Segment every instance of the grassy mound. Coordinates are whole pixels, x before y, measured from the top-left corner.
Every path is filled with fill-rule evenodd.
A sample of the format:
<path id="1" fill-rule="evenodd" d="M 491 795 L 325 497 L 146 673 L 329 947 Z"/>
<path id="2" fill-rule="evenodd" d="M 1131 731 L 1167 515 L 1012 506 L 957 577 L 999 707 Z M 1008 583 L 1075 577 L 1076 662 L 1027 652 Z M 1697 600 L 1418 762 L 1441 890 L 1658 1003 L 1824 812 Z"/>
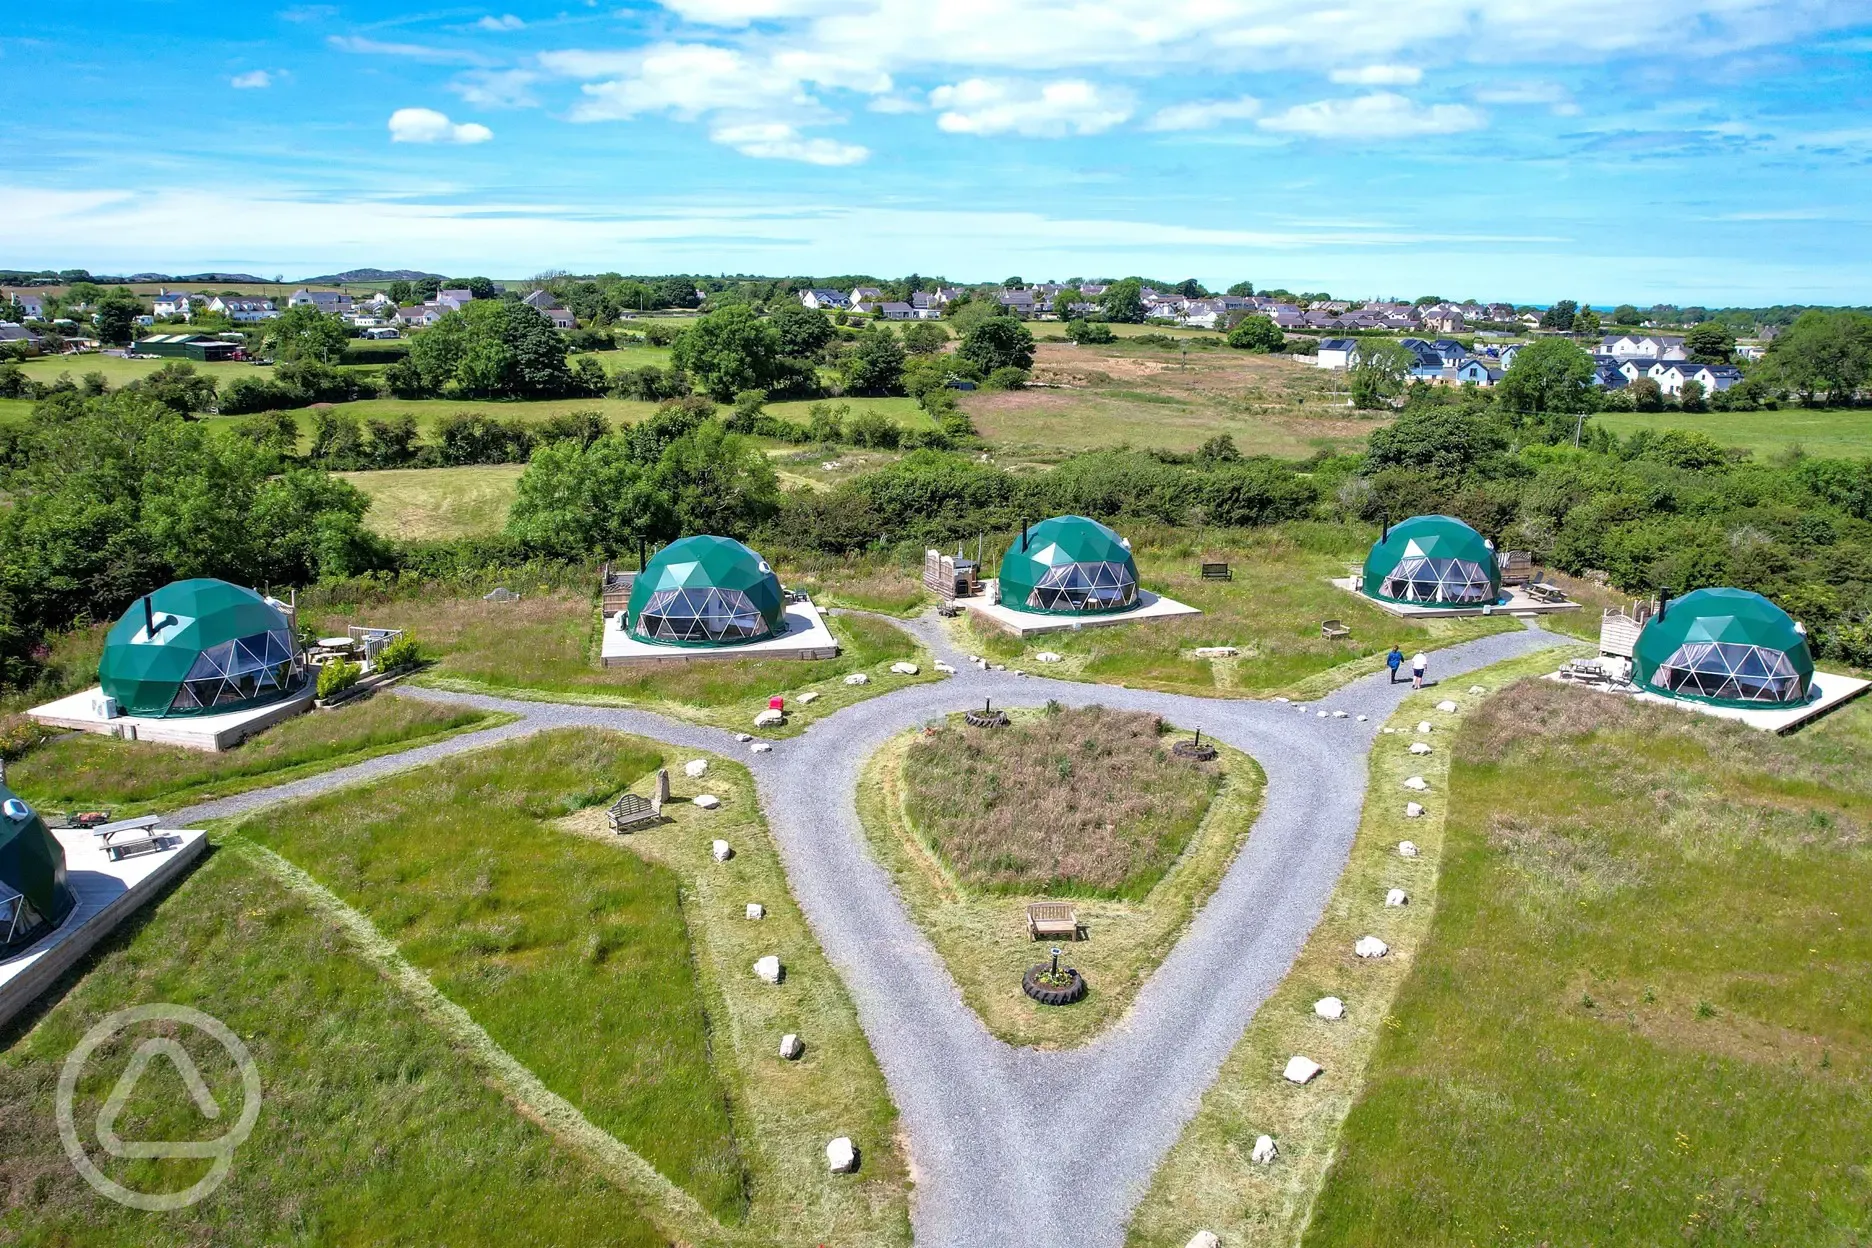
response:
<path id="1" fill-rule="evenodd" d="M 1050 707 L 1047 713 L 1003 729 L 977 729 L 958 724 L 915 742 L 905 761 L 905 810 L 914 826 L 937 849 L 965 886 L 984 891 L 1141 898 L 1159 881 L 1185 848 L 1221 782 L 1215 765 L 1172 759 L 1160 719 L 1148 713 Z"/>

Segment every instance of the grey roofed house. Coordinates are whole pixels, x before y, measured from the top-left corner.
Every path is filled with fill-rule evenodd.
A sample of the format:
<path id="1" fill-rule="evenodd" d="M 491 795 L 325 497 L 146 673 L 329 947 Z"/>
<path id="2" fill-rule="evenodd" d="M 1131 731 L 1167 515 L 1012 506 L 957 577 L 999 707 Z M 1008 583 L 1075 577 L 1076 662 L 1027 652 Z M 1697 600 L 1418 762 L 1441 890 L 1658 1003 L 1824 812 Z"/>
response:
<path id="1" fill-rule="evenodd" d="M 558 307 L 558 301 L 550 290 L 541 289 L 531 292 L 522 298 L 522 302 L 529 306 L 543 311 Z"/>
<path id="2" fill-rule="evenodd" d="M 815 309 L 843 309 L 849 307 L 850 301 L 844 293 L 826 288 L 813 288 L 799 293 L 800 300 L 803 306 Z"/>
<path id="3" fill-rule="evenodd" d="M 41 341 L 40 336 L 15 323 L 0 321 L 0 343 L 25 343 L 29 345 L 37 344 Z"/>
<path id="4" fill-rule="evenodd" d="M 879 304 L 877 308 L 878 314 L 888 320 L 904 320 L 915 319 L 916 309 L 909 303 L 892 301 Z"/>
<path id="5" fill-rule="evenodd" d="M 1600 363 L 1595 367 L 1592 384 L 1610 390 L 1623 389 L 1631 382 L 1617 365 L 1609 363 Z"/>

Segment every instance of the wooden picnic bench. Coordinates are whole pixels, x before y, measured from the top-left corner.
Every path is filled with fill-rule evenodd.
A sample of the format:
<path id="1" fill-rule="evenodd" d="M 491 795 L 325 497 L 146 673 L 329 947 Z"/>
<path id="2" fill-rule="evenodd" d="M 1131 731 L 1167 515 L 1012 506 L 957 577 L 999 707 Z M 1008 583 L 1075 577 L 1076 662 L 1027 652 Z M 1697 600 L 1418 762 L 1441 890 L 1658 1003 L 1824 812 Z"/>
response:
<path id="1" fill-rule="evenodd" d="M 625 793 L 608 809 L 607 818 L 611 832 L 622 833 L 635 826 L 653 821 L 661 817 L 661 803 L 637 794 Z"/>
<path id="2" fill-rule="evenodd" d="M 1567 601 L 1566 591 L 1558 585 L 1542 582 L 1534 582 L 1525 585 L 1525 592 L 1536 601 L 1547 604 L 1561 603 Z"/>
<path id="3" fill-rule="evenodd" d="M 1232 580 L 1232 570 L 1230 564 L 1226 562 L 1205 562 L 1201 564 L 1200 579 L 1205 580 L 1220 580 L 1225 581 Z"/>
<path id="4" fill-rule="evenodd" d="M 1350 628 L 1337 619 L 1329 619 L 1322 622 L 1321 629 L 1321 636 L 1326 639 L 1336 639 L 1350 636 Z"/>
<path id="5" fill-rule="evenodd" d="M 1058 902 L 1031 903 L 1026 909 L 1031 940 L 1052 939 L 1079 940 L 1081 929 L 1074 910 L 1070 904 Z"/>
<path id="6" fill-rule="evenodd" d="M 157 831 L 161 821 L 161 816 L 146 816 L 137 818 L 102 824 L 89 830 L 99 838 L 100 845 L 108 860 L 115 862 L 126 858 L 157 851 L 165 847 L 163 835 Z"/>

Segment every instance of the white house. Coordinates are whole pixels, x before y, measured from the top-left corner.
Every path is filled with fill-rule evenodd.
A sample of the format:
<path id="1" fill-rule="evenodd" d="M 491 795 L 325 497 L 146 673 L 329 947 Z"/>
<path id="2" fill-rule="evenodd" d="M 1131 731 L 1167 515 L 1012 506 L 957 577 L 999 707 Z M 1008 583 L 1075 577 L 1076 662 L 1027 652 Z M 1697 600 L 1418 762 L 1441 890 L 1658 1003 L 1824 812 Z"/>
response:
<path id="1" fill-rule="evenodd" d="M 323 313 L 347 316 L 353 312 L 354 301 L 348 293 L 329 291 L 312 291 L 302 288 L 291 295 L 288 300 L 288 308 L 311 306 Z"/>
<path id="2" fill-rule="evenodd" d="M 861 286 L 853 288 L 848 297 L 849 304 L 855 306 L 863 303 L 874 304 L 883 302 L 883 293 L 880 288 L 873 286 Z"/>
<path id="3" fill-rule="evenodd" d="M 557 329 L 575 329 L 576 321 L 572 313 L 561 306 L 549 290 L 537 290 L 524 297 L 522 302 L 549 318 Z"/>
<path id="4" fill-rule="evenodd" d="M 470 289 L 447 289 L 439 291 L 434 302 L 442 306 L 445 311 L 458 311 L 473 301 L 475 297 Z"/>
<path id="5" fill-rule="evenodd" d="M 431 325 L 448 310 L 432 303 L 406 306 L 399 308 L 395 315 L 395 320 L 407 326 L 424 327 Z"/>
<path id="6" fill-rule="evenodd" d="M 154 317 L 163 318 L 178 316 L 188 317 L 191 313 L 191 307 L 196 298 L 185 292 L 170 292 L 160 291 L 152 297 Z"/>
<path id="7" fill-rule="evenodd" d="M 1683 338 L 1664 335 L 1640 335 L 1625 334 L 1603 336 L 1598 354 L 1609 355 L 1620 361 L 1628 359 L 1683 360 L 1688 357 Z"/>
<path id="8" fill-rule="evenodd" d="M 271 299 L 258 299 L 229 296 L 216 296 L 207 303 L 208 310 L 220 314 L 237 323 L 256 323 L 275 318 L 280 315 Z"/>
<path id="9" fill-rule="evenodd" d="M 1652 367 L 1651 374 L 1663 393 L 1674 396 L 1682 394 L 1685 384 L 1693 380 L 1699 383 L 1706 395 L 1726 390 L 1739 383 L 1743 377 L 1741 370 L 1733 365 L 1710 365 L 1660 362 Z"/>
<path id="10" fill-rule="evenodd" d="M 43 297 L 25 292 L 16 291 L 11 293 L 11 299 L 22 307 L 24 316 L 28 319 L 41 320 L 45 318 L 45 306 Z M 0 303 L 6 302 L 6 295 L 0 295 Z"/>
<path id="11" fill-rule="evenodd" d="M 1323 369 L 1345 370 L 1356 366 L 1359 355 L 1358 340 L 1350 338 L 1328 338 L 1320 342 L 1316 359 L 1316 367 Z"/>
<path id="12" fill-rule="evenodd" d="M 918 311 L 911 304 L 904 302 L 887 301 L 878 305 L 878 314 L 882 319 L 896 321 L 920 319 Z"/>
<path id="13" fill-rule="evenodd" d="M 828 289 L 815 288 L 800 292 L 799 298 L 804 307 L 819 310 L 838 310 L 848 308 L 851 301 L 841 292 Z"/>

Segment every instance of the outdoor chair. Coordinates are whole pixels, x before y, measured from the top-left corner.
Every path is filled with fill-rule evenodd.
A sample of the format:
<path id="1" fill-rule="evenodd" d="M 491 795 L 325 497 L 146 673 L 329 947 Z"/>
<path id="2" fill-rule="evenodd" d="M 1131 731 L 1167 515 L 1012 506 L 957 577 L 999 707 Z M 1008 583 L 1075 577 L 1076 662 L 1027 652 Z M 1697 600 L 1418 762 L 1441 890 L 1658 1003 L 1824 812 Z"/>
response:
<path id="1" fill-rule="evenodd" d="M 1230 564 L 1225 562 L 1204 562 L 1201 566 L 1200 576 L 1202 580 L 1216 580 L 1225 581 L 1232 580 L 1232 570 Z"/>
<path id="2" fill-rule="evenodd" d="M 608 826 L 612 832 L 621 834 L 636 826 L 656 821 L 661 817 L 661 803 L 634 793 L 625 793 L 607 811 Z"/>
<path id="3" fill-rule="evenodd" d="M 1031 940 L 1058 939 L 1073 941 L 1080 939 L 1081 929 L 1075 912 L 1069 904 L 1058 902 L 1031 903 L 1026 909 Z"/>

